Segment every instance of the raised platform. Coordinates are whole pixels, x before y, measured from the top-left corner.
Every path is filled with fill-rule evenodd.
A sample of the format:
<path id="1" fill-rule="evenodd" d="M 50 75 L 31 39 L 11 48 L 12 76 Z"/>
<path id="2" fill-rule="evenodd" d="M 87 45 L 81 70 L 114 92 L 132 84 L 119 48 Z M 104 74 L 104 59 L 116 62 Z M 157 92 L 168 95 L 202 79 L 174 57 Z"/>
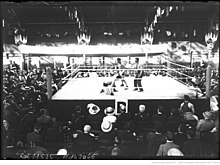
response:
<path id="1" fill-rule="evenodd" d="M 138 108 L 140 104 L 144 104 L 151 115 L 156 114 L 158 106 L 161 105 L 166 109 L 168 114 L 171 108 L 178 108 L 183 101 L 183 95 L 186 94 L 191 97 L 196 95 L 194 90 L 179 82 L 169 77 L 156 76 L 150 76 L 148 77 L 143 77 L 142 82 L 144 92 L 133 91 L 133 84 L 134 78 L 131 77 L 125 78 L 129 86 L 129 90 L 124 90 L 124 88 L 120 87 L 121 82 L 117 81 L 116 84 L 116 89 L 119 91 L 114 93 L 116 95 L 112 96 L 103 94 L 99 94 L 102 88 L 103 81 L 109 78 L 101 77 L 93 77 L 72 79 L 59 90 L 52 98 L 49 102 L 48 106 L 50 113 L 50 115 L 55 117 L 59 120 L 66 121 L 71 119 L 71 115 L 75 110 L 75 106 L 79 105 L 82 109 L 82 114 L 88 115 L 87 104 L 93 103 L 99 106 L 101 110 L 101 113 L 104 117 L 104 109 L 109 106 L 115 107 L 116 103 L 116 100 L 124 99 L 128 100 L 128 111 L 133 114 L 138 112 Z M 202 118 L 202 113 L 208 109 L 209 109 L 209 100 L 204 98 L 197 99 L 192 99 L 191 102 L 195 105 L 196 115 L 200 118 Z"/>
<path id="2" fill-rule="evenodd" d="M 124 98 L 132 100 L 149 99 L 182 99 L 184 94 L 186 94 L 192 97 L 196 95 L 196 92 L 192 89 L 174 79 L 169 77 L 157 76 L 151 76 L 147 77 L 142 77 L 142 84 L 144 91 L 142 92 L 133 91 L 134 87 L 133 83 L 134 79 L 133 77 L 126 77 L 125 80 L 127 81 L 129 88 L 128 90 L 124 90 L 124 88 L 120 86 L 121 82 L 116 80 L 116 89 L 119 92 L 115 92 L 113 96 L 104 94 L 100 92 L 103 86 L 103 82 L 107 79 L 110 79 L 107 77 L 95 77 L 79 78 L 73 79 L 68 82 L 52 97 L 52 100 L 108 100 L 120 98 Z"/>

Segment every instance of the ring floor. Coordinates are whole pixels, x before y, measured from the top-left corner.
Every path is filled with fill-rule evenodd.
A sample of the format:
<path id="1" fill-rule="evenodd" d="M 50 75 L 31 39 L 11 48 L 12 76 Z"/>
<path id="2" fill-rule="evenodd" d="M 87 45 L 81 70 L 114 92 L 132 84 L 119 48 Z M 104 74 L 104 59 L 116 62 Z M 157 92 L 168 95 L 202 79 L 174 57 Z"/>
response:
<path id="1" fill-rule="evenodd" d="M 192 97 L 196 95 L 195 89 L 189 87 L 170 77 L 164 76 L 156 76 L 142 77 L 142 84 L 144 91 L 142 92 L 134 91 L 134 77 L 124 77 L 128 85 L 128 89 L 126 90 L 121 85 L 121 80 L 116 81 L 116 89 L 119 92 L 114 92 L 114 96 L 104 94 L 100 92 L 103 87 L 103 82 L 109 79 L 109 77 L 94 77 L 78 78 L 74 78 L 68 81 L 57 93 L 53 95 L 52 100 L 103 100 L 116 99 L 120 99 L 124 98 L 133 100 L 148 99 L 182 99 L 184 94 L 186 94 Z"/>

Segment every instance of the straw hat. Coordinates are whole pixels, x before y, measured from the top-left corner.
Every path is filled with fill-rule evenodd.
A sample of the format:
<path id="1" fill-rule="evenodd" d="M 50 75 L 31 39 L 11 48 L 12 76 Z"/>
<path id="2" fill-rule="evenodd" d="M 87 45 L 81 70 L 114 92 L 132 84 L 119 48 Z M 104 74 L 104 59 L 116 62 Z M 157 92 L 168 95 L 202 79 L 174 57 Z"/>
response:
<path id="1" fill-rule="evenodd" d="M 109 116 L 105 116 L 103 119 L 103 123 L 105 121 L 107 121 L 111 123 L 115 123 L 117 119 L 117 117 L 113 115 L 107 115 Z"/>
<path id="2" fill-rule="evenodd" d="M 103 132 L 110 132 L 112 128 L 112 123 L 108 121 L 103 121 L 101 125 L 101 128 Z"/>
<path id="3" fill-rule="evenodd" d="M 211 119 L 212 117 L 212 113 L 208 111 L 204 112 L 203 113 L 203 117 L 206 119 Z"/>
<path id="4" fill-rule="evenodd" d="M 97 114 L 100 110 L 100 108 L 96 105 L 92 103 L 89 103 L 87 106 L 87 108 L 90 114 L 93 115 Z"/>
<path id="5" fill-rule="evenodd" d="M 65 149 L 60 149 L 59 151 L 58 149 L 57 155 L 67 155 L 67 150 Z"/>
<path id="6" fill-rule="evenodd" d="M 182 152 L 178 149 L 174 148 L 170 148 L 172 149 L 169 149 L 167 155 L 170 156 L 184 156 Z"/>
<path id="7" fill-rule="evenodd" d="M 105 107 L 104 113 L 107 115 L 113 115 L 115 110 L 115 109 L 111 107 L 107 107 L 106 109 Z"/>

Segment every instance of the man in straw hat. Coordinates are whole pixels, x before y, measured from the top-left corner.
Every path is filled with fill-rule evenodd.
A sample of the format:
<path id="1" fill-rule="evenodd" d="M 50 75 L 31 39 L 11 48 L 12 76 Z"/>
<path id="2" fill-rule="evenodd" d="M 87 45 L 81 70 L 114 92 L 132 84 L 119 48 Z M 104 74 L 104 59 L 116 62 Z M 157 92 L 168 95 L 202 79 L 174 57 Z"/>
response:
<path id="1" fill-rule="evenodd" d="M 203 115 L 204 119 L 199 120 L 196 128 L 197 130 L 197 131 L 201 132 L 202 131 L 211 131 L 214 127 L 214 121 L 212 119 L 212 113 L 210 111 L 207 111 L 203 112 Z"/>
<path id="2" fill-rule="evenodd" d="M 89 115 L 87 117 L 87 122 L 92 126 L 93 130 L 96 130 L 101 131 L 100 128 L 100 126 L 102 122 L 102 116 L 100 112 L 100 108 L 96 105 L 92 103 L 89 103 L 87 106 L 87 111 L 88 109 Z"/>
<path id="3" fill-rule="evenodd" d="M 104 114 L 106 115 L 103 119 L 103 121 L 108 121 L 112 123 L 115 123 L 117 119 L 115 115 L 114 117 L 115 111 L 115 109 L 111 107 L 107 107 L 106 109 L 105 107 Z"/>

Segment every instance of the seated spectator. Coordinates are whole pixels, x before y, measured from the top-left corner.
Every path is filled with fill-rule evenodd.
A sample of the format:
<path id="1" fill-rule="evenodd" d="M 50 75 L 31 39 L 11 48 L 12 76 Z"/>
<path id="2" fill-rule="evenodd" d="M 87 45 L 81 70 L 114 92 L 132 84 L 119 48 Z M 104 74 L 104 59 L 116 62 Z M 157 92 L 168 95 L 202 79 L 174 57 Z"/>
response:
<path id="1" fill-rule="evenodd" d="M 128 112 L 126 112 L 126 108 L 124 104 L 121 104 L 120 113 L 117 119 L 117 123 L 116 124 L 118 129 L 123 129 L 125 124 L 129 123 L 131 124 L 130 126 L 133 131 L 134 127 L 133 129 L 133 123 L 131 114 Z"/>
<path id="2" fill-rule="evenodd" d="M 90 126 L 91 124 L 92 129 L 96 131 L 101 131 L 101 127 L 100 126 L 102 122 L 102 116 L 100 112 L 100 108 L 96 105 L 92 103 L 91 103 L 87 105 L 87 107 L 89 114 L 87 117 L 87 121 Z"/>
<path id="3" fill-rule="evenodd" d="M 149 132 L 147 136 L 147 143 L 148 141 L 147 148 L 147 155 L 150 156 L 156 156 L 159 148 L 161 144 L 167 143 L 166 142 L 166 138 L 164 134 L 162 133 L 164 132 L 163 129 L 160 124 L 156 124 L 155 127 L 155 132 Z"/>
<path id="4" fill-rule="evenodd" d="M 157 156 L 168 156 L 168 151 L 173 148 L 179 149 L 179 145 L 175 144 L 173 141 L 173 133 L 169 131 L 167 131 L 166 134 L 166 142 L 165 144 L 161 144 L 157 153 Z"/>
<path id="5" fill-rule="evenodd" d="M 137 134 L 141 133 L 148 132 L 153 129 L 151 128 L 153 127 L 151 118 L 149 114 L 149 112 L 150 111 L 146 110 L 146 106 L 141 104 L 140 106 L 139 104 L 139 112 L 137 113 L 135 113 L 134 118 L 135 132 L 136 130 Z"/>
<path id="6" fill-rule="evenodd" d="M 49 124 L 51 121 L 51 117 L 47 115 L 47 110 L 45 109 L 41 109 L 40 112 L 40 116 L 41 117 L 37 118 L 38 123 L 43 124 Z"/>
<path id="7" fill-rule="evenodd" d="M 120 139 L 120 144 L 121 150 L 123 155 L 128 156 L 132 156 L 137 155 L 137 143 L 136 138 L 137 140 L 136 133 L 132 131 L 131 132 L 130 123 L 126 123 L 123 130 L 117 130 L 117 138 Z"/>
<path id="8" fill-rule="evenodd" d="M 42 129 L 41 127 L 41 133 L 43 136 L 45 138 L 47 130 L 50 126 L 52 121 L 50 116 L 47 115 L 47 110 L 45 109 L 41 109 L 40 112 L 40 117 L 37 118 L 37 122 L 41 125 Z"/>
<path id="9" fill-rule="evenodd" d="M 153 120 L 153 124 L 155 125 L 159 123 L 160 125 L 161 123 L 161 127 L 162 126 L 164 131 L 168 130 L 167 129 L 167 116 L 166 116 L 164 111 L 165 111 L 164 107 L 162 106 L 158 106 L 157 110 L 157 114 L 153 115 L 152 120 Z"/>
<path id="10" fill-rule="evenodd" d="M 76 106 L 74 111 L 75 111 L 72 115 L 71 121 L 72 125 L 72 130 L 76 131 L 77 130 L 83 130 L 84 126 L 86 123 L 86 118 L 82 113 L 81 106 Z"/>
<path id="11" fill-rule="evenodd" d="M 37 122 L 37 118 L 32 111 L 30 111 L 26 114 L 25 115 L 23 119 L 23 122 L 26 127 L 30 129 L 28 130 L 33 130 L 34 128 L 35 123 Z"/>
<path id="12" fill-rule="evenodd" d="M 59 122 L 54 122 L 52 126 L 53 127 L 48 128 L 47 131 L 46 138 L 47 142 L 52 143 L 62 143 L 64 141 L 64 137 L 61 131 L 60 125 Z"/>
<path id="13" fill-rule="evenodd" d="M 84 132 L 80 134 L 79 133 L 76 139 L 76 144 L 75 142 L 76 146 L 74 147 L 76 147 L 76 151 L 80 153 L 87 152 L 91 152 L 96 150 L 97 148 L 97 143 L 94 137 L 90 135 L 91 127 L 90 125 L 85 125 L 84 128 Z"/>
<path id="14" fill-rule="evenodd" d="M 126 123 L 124 126 L 124 129 L 119 129 L 117 132 L 117 137 L 122 141 L 126 141 L 135 142 L 136 140 L 136 133 L 132 131 L 131 126 L 131 124 L 130 123 Z"/>
<path id="15" fill-rule="evenodd" d="M 180 149 L 182 150 L 183 145 L 186 140 L 187 142 L 187 134 L 186 136 L 187 126 L 183 123 L 182 123 L 179 125 L 178 132 L 174 133 L 173 138 L 175 144 L 179 145 Z"/>
<path id="16" fill-rule="evenodd" d="M 35 124 L 34 129 L 34 131 L 27 134 L 26 136 L 27 142 L 28 142 L 32 145 L 31 146 L 41 145 L 43 141 L 43 139 L 42 135 L 40 135 L 41 126 L 39 124 Z"/>
<path id="17" fill-rule="evenodd" d="M 169 127 L 167 127 L 170 131 L 177 132 L 179 126 L 181 121 L 178 111 L 176 108 L 172 108 L 170 114 L 167 118 L 167 123 L 168 121 L 167 126 Z"/>
<path id="18" fill-rule="evenodd" d="M 108 155 L 109 155 L 112 148 L 113 147 L 116 135 L 116 132 L 112 129 L 113 127 L 111 122 L 107 121 L 103 121 L 101 125 L 101 130 L 102 130 L 100 134 L 99 133 L 98 141 L 100 148 L 101 151 Z"/>
<path id="19" fill-rule="evenodd" d="M 108 121 L 112 123 L 115 123 L 117 119 L 118 118 L 114 115 L 115 113 L 115 109 L 111 107 L 107 107 L 106 109 L 105 107 L 104 114 L 106 115 L 103 119 L 103 121 Z"/>
<path id="20" fill-rule="evenodd" d="M 196 128 L 198 132 L 207 132 L 211 131 L 214 127 L 214 121 L 212 119 L 212 113 L 209 111 L 205 111 L 207 112 L 203 112 L 203 115 L 204 119 L 199 120 L 199 121 Z"/>
<path id="21" fill-rule="evenodd" d="M 195 138 L 196 132 L 196 131 L 192 129 L 188 129 L 190 130 L 187 130 L 187 137 L 188 141 L 187 139 L 183 144 L 183 146 L 182 150 L 184 154 L 185 157 L 188 158 L 198 158 L 202 156 L 200 154 L 202 149 L 202 145 L 200 141 L 200 140 Z"/>

